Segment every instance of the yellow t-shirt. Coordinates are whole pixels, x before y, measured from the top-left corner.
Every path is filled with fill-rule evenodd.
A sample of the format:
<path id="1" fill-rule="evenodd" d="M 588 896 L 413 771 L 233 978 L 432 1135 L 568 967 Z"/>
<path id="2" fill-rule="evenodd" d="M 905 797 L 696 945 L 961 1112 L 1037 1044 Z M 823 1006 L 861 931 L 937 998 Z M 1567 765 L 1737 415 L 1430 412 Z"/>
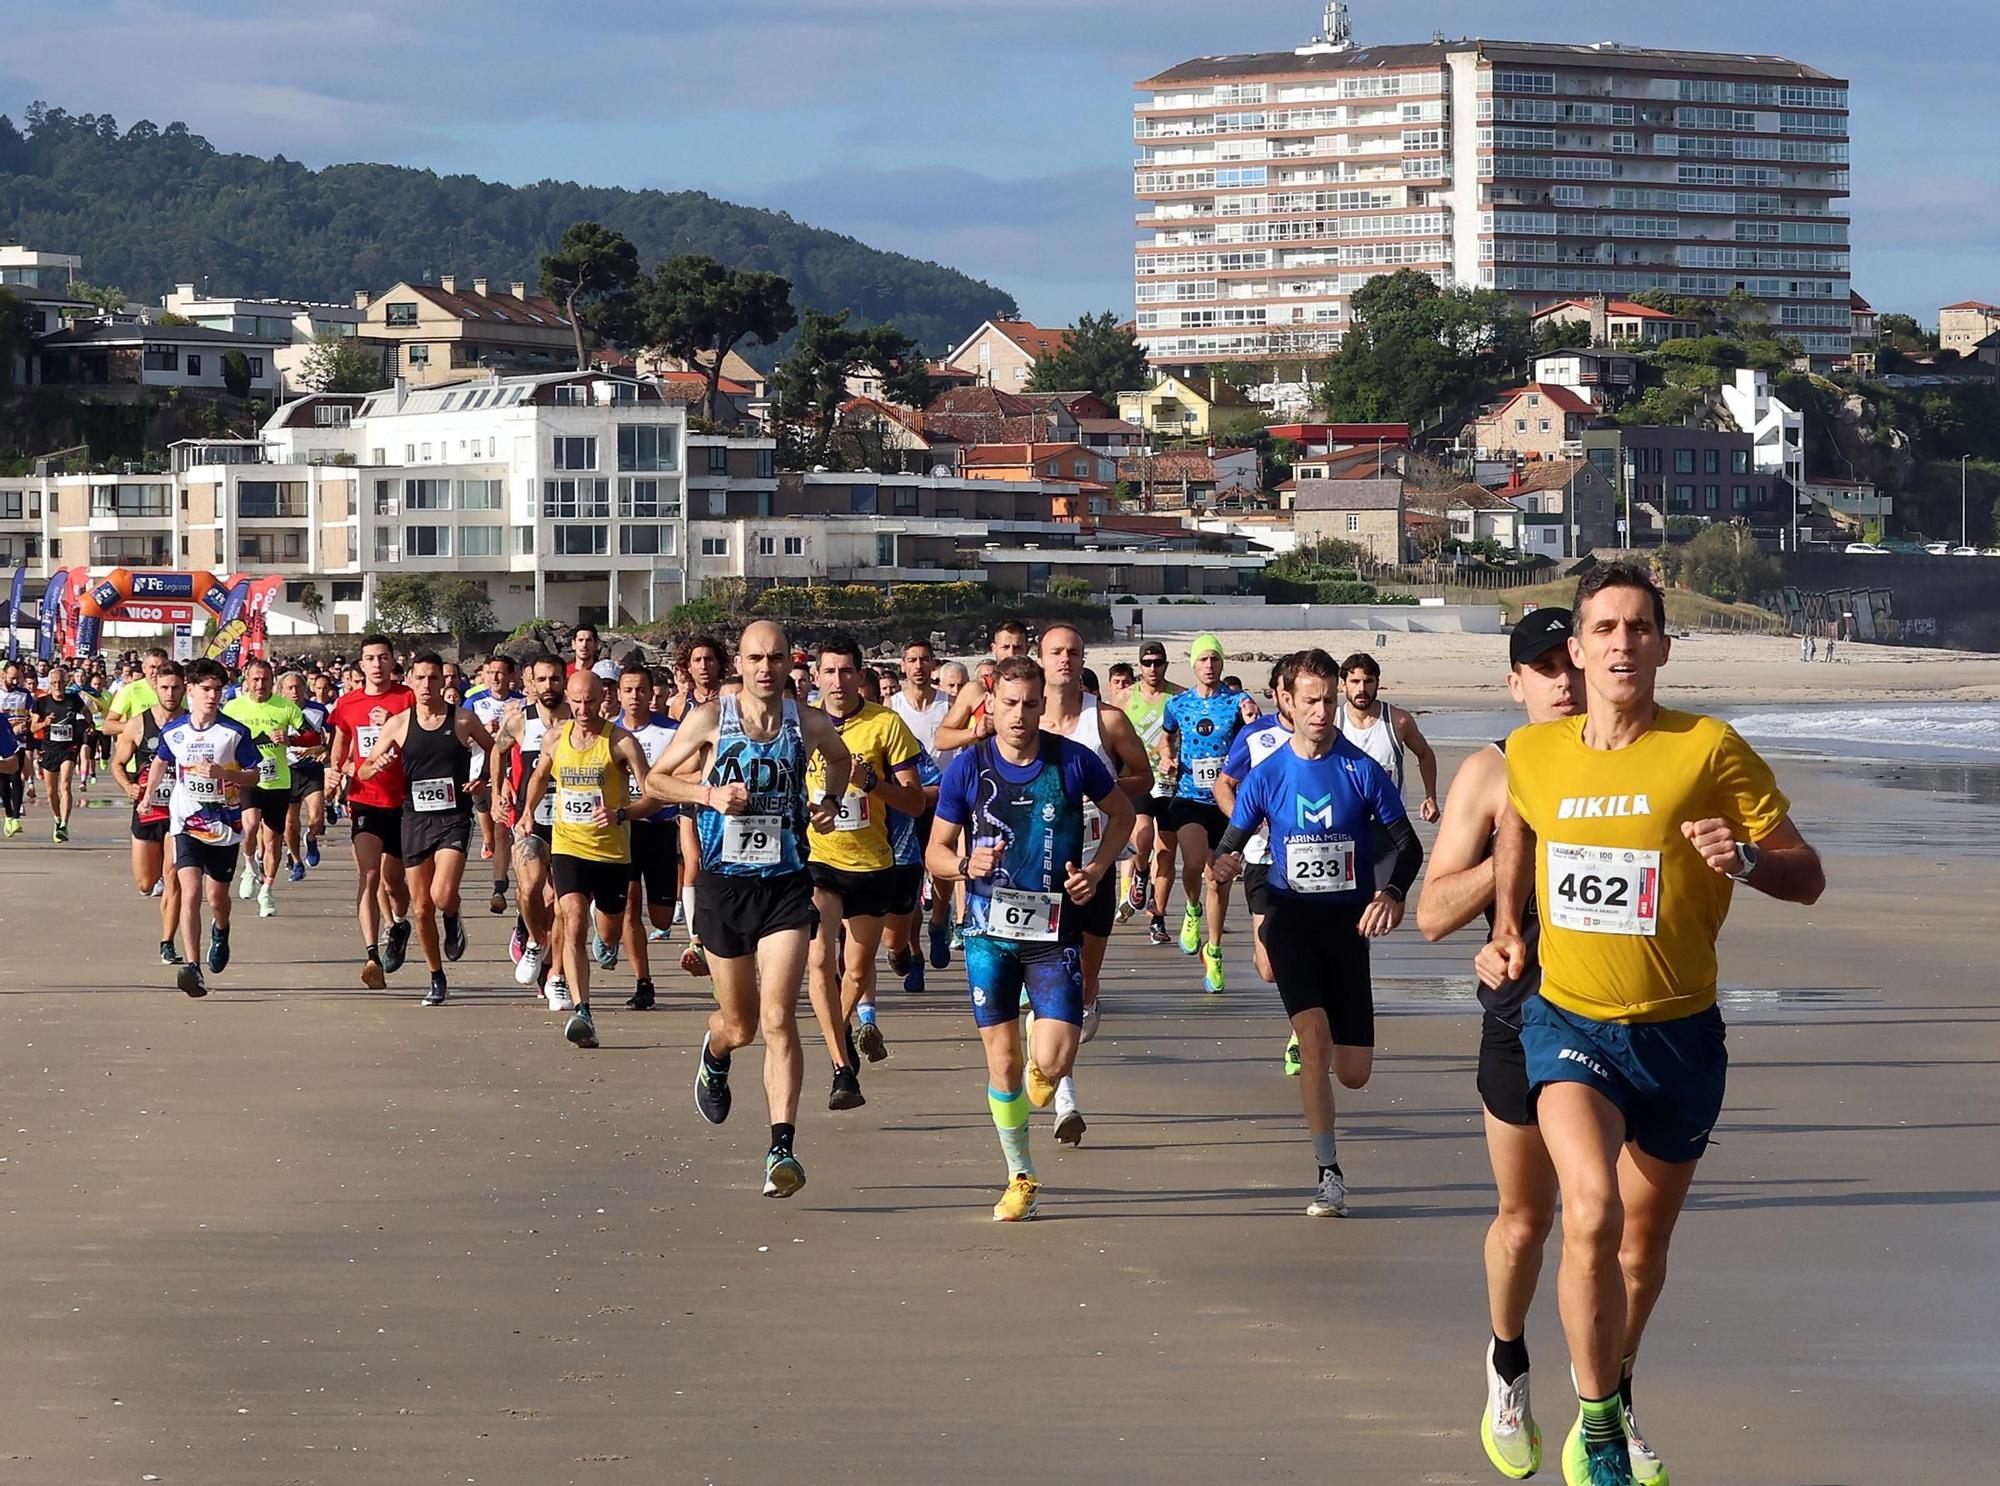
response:
<path id="1" fill-rule="evenodd" d="M 629 827 L 623 824 L 593 825 L 594 808 L 601 802 L 606 811 L 613 814 L 627 802 L 627 772 L 615 759 L 612 750 L 613 727 L 600 729 L 586 748 L 578 749 L 572 739 L 573 722 L 563 722 L 553 744 L 549 787 L 555 798 L 552 838 L 553 853 L 591 861 L 623 863 L 630 860 Z"/>
<path id="2" fill-rule="evenodd" d="M 1769 767 L 1732 727 L 1716 719 L 1662 708 L 1649 732 L 1622 750 L 1596 750 L 1583 743 L 1584 715 L 1517 729 L 1506 744 L 1509 800 L 1534 833 L 1543 997 L 1580 1016 L 1623 1024 L 1661 1022 L 1699 1014 L 1715 1002 L 1717 976 L 1716 941 L 1731 902 L 1733 882 L 1709 867 L 1681 831 L 1682 823 L 1718 817 L 1735 823 L 1739 840 L 1762 841 L 1785 821 L 1790 808 Z"/>
<path id="3" fill-rule="evenodd" d="M 808 830 L 809 861 L 843 871 L 864 872 L 887 870 L 896 865 L 888 834 L 887 807 L 878 799 L 861 791 L 862 764 L 870 765 L 878 781 L 889 777 L 893 770 L 912 764 L 922 750 L 908 726 L 892 709 L 866 701 L 858 711 L 845 720 L 833 719 L 855 761 L 834 831 L 821 832 L 816 826 Z M 815 753 L 808 767 L 808 800 L 816 802 L 825 791 L 825 761 Z"/>

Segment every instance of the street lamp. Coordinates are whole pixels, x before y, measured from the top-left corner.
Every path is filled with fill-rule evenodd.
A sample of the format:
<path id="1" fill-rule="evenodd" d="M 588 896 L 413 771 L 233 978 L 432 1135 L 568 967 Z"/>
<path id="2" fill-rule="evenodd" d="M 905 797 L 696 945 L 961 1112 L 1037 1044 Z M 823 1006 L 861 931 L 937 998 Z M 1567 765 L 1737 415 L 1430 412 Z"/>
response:
<path id="1" fill-rule="evenodd" d="M 1970 546 L 1967 524 L 1967 461 L 1970 455 L 1961 455 L 1961 546 Z"/>

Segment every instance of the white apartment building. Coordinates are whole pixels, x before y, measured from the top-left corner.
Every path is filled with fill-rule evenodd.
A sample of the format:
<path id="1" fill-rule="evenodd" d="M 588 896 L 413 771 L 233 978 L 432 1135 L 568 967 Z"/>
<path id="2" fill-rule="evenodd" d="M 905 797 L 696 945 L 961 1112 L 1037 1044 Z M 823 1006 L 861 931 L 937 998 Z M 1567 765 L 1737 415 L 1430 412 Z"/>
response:
<path id="1" fill-rule="evenodd" d="M 1798 486 L 1804 478 L 1803 414 L 1772 394 L 1768 372 L 1742 368 L 1719 390 L 1723 407 L 1739 430 L 1752 436 L 1752 468 L 1758 472 L 1781 474 Z"/>
<path id="2" fill-rule="evenodd" d="M 78 255 L 40 252 L 15 244 L 0 244 L 0 287 L 21 288 L 51 292 L 66 292 L 74 282 L 82 277 L 82 259 Z"/>
<path id="3" fill-rule="evenodd" d="M 296 387 L 310 349 L 322 337 L 352 337 L 357 335 L 366 313 L 350 304 L 333 304 L 286 298 L 243 296 L 212 296 L 191 283 L 181 283 L 160 301 L 164 311 L 190 319 L 199 327 L 265 339 L 275 345 L 274 361 L 287 387 Z"/>
<path id="4" fill-rule="evenodd" d="M 1139 239 L 1135 261 L 1136 332 L 1154 363 L 1169 367 L 1223 359 L 1306 360 L 1335 346 L 1349 321 L 1350 296 L 1374 275 L 1409 267 L 1439 281 L 1504 290 L 1533 310 L 1588 293 L 1626 296 L 1648 290 L 1719 299 L 1738 289 L 1769 306 L 1774 326 L 1819 360 L 1849 353 L 1848 84 L 1804 64 L 1769 55 L 1470 40 L 1356 47 L 1337 3 L 1320 38 L 1294 51 L 1199 57 L 1139 82 L 1134 114 Z"/>

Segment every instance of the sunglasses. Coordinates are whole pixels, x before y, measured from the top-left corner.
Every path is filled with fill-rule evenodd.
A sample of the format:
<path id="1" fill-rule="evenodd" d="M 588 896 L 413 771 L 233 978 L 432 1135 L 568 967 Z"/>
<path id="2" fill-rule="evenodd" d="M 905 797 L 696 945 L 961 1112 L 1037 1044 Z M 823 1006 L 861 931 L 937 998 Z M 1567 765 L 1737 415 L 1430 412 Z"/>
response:
<path id="1" fill-rule="evenodd" d="M 1140 664 L 1146 666 L 1163 666 L 1168 663 L 1164 657 L 1141 657 Z"/>

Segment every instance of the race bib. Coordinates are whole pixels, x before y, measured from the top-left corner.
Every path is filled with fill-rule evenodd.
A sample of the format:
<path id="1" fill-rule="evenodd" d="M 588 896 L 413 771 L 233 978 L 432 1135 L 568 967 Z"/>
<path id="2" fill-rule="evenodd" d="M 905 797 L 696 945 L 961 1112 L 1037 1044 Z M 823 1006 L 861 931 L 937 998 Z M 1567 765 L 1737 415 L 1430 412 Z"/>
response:
<path id="1" fill-rule="evenodd" d="M 1058 937 L 1062 895 L 995 887 L 990 896 L 987 920 L 988 932 L 998 937 L 1027 942 L 1050 942 Z"/>
<path id="2" fill-rule="evenodd" d="M 780 863 L 783 834 L 782 818 L 775 815 L 724 815 L 720 856 L 723 861 L 746 866 L 774 866 Z"/>
<path id="3" fill-rule="evenodd" d="M 382 731 L 381 726 L 363 726 L 356 730 L 356 743 L 360 760 L 365 760 L 373 753 Z"/>
<path id="4" fill-rule="evenodd" d="M 278 783 L 279 766 L 276 759 L 268 755 L 260 754 L 258 769 L 258 787 L 266 789 L 274 788 Z"/>
<path id="5" fill-rule="evenodd" d="M 1189 764 L 1190 776 L 1194 784 L 1200 789 L 1212 791 L 1221 774 L 1223 759 L 1215 757 L 1191 760 Z"/>
<path id="6" fill-rule="evenodd" d="M 833 828 L 835 832 L 863 830 L 870 824 L 870 796 L 849 790 L 840 797 L 837 806 Z"/>
<path id="7" fill-rule="evenodd" d="M 1660 853 L 1609 847 L 1574 845 L 1550 841 L 1546 846 L 1549 893 L 1543 909 L 1547 921 L 1561 928 L 1585 932 L 1653 937 L 1656 933 L 1659 905 Z"/>
<path id="8" fill-rule="evenodd" d="M 163 773 L 162 778 L 152 791 L 150 797 L 150 808 L 162 810 L 169 808 L 173 785 L 172 773 Z"/>
<path id="9" fill-rule="evenodd" d="M 412 780 L 409 786 L 409 797 L 413 809 L 421 813 L 441 812 L 453 809 L 457 802 L 457 787 L 454 781 L 447 779 Z"/>
<path id="10" fill-rule="evenodd" d="M 1293 891 L 1303 893 L 1331 893 L 1355 889 L 1354 843 L 1351 838 L 1342 837 L 1329 840 L 1287 840 L 1286 845 L 1286 883 Z"/>
<path id="11" fill-rule="evenodd" d="M 1105 831 L 1105 817 L 1095 803 L 1086 799 L 1083 803 L 1083 831 L 1081 865 L 1092 864 L 1100 847 Z"/>
<path id="12" fill-rule="evenodd" d="M 51 722 L 47 731 L 47 738 L 50 743 L 66 744 L 74 741 L 74 729 L 72 723 L 64 722 Z"/>
<path id="13" fill-rule="evenodd" d="M 603 805 L 603 791 L 596 789 L 575 789 L 565 788 L 558 791 L 558 812 L 561 822 L 575 826 L 593 826 L 595 814 Z"/>
<path id="14" fill-rule="evenodd" d="M 535 807 L 533 818 L 534 824 L 540 826 L 550 826 L 554 823 L 556 806 L 556 791 L 545 791 Z"/>
<path id="15" fill-rule="evenodd" d="M 224 797 L 221 781 L 209 776 L 185 775 L 181 781 L 189 797 L 198 801 L 212 802 L 219 801 Z"/>

